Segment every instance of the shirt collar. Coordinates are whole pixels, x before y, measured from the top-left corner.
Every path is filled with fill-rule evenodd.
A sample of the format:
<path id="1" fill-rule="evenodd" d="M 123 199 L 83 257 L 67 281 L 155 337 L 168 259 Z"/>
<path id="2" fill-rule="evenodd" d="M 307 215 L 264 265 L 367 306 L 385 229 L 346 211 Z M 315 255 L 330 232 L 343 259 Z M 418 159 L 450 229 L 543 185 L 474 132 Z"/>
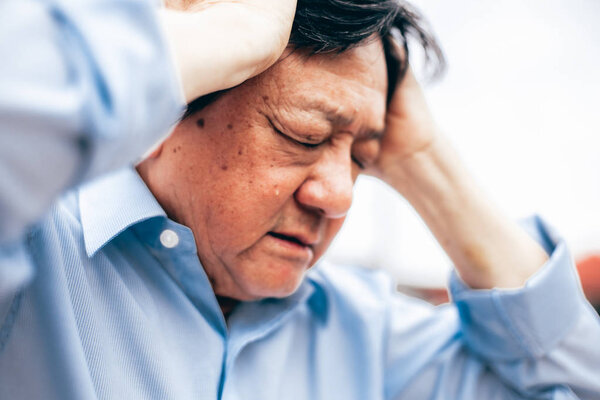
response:
<path id="1" fill-rule="evenodd" d="M 89 257 L 93 256 L 97 251 L 122 232 L 131 226 L 153 217 L 166 217 L 166 214 L 147 186 L 133 167 L 128 167 L 97 179 L 79 188 L 79 208 L 86 252 Z"/>

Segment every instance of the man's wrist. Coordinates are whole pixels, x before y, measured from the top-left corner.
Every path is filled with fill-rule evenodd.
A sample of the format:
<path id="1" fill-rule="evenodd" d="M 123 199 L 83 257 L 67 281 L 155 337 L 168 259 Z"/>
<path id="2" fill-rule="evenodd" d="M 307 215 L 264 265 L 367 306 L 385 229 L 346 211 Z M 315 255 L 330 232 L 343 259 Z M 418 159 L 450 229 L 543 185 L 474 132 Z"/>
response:
<path id="1" fill-rule="evenodd" d="M 466 174 L 462 169 L 459 161 L 447 140 L 441 136 L 439 136 L 408 156 L 404 157 L 393 163 L 389 163 L 381 174 L 381 178 L 407 199 L 415 208 L 420 209 L 427 206 L 433 198 L 459 196 L 463 191 L 462 185 L 466 179 L 461 175 Z"/>
<path id="2" fill-rule="evenodd" d="M 389 175 L 392 179 L 388 183 L 398 190 L 411 204 L 423 219 L 438 241 L 452 260 L 463 280 L 472 288 L 519 287 L 547 260 L 544 250 L 530 238 L 514 223 L 507 218 L 487 199 L 466 170 L 452 147 L 444 138 L 440 137 L 428 147 L 404 160 L 400 169 Z"/>

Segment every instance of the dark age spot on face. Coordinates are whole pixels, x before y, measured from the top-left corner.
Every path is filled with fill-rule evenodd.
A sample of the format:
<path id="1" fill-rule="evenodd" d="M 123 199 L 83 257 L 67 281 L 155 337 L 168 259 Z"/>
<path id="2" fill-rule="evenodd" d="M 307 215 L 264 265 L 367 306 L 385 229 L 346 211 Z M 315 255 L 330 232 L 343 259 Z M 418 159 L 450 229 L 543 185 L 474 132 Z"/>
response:
<path id="1" fill-rule="evenodd" d="M 201 118 L 197 120 L 197 123 L 196 123 L 199 128 L 204 128 L 205 123 L 203 118 Z"/>
<path id="2" fill-rule="evenodd" d="M 240 155 L 244 154 L 243 153 L 242 149 L 239 149 L 237 154 Z"/>
<path id="3" fill-rule="evenodd" d="M 227 129 L 230 130 L 234 127 L 233 126 L 230 122 L 230 124 L 227 124 Z"/>
<path id="4" fill-rule="evenodd" d="M 225 164 L 221 166 L 221 169 L 224 171 L 228 169 L 228 166 Z"/>
<path id="5" fill-rule="evenodd" d="M 265 102 L 269 100 L 269 96 L 266 96 L 266 95 L 262 97 Z"/>

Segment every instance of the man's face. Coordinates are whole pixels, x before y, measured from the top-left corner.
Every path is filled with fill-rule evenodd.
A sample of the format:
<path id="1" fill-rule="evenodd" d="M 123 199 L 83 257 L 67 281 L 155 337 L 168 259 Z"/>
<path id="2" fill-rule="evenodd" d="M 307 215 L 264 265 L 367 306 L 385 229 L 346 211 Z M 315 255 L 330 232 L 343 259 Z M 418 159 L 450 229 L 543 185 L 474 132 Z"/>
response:
<path id="1" fill-rule="evenodd" d="M 199 257 L 218 295 L 244 300 L 290 295 L 298 286 L 306 270 L 323 254 L 340 228 L 351 204 L 353 184 L 363 164 L 369 164 L 377 157 L 384 124 L 387 83 L 385 62 L 381 42 L 377 41 L 337 55 L 317 55 L 308 57 L 299 52 L 286 52 L 278 62 L 264 73 L 225 93 L 205 108 L 181 122 L 159 150 L 139 166 L 140 173 L 170 217 L 192 229 L 196 239 Z"/>

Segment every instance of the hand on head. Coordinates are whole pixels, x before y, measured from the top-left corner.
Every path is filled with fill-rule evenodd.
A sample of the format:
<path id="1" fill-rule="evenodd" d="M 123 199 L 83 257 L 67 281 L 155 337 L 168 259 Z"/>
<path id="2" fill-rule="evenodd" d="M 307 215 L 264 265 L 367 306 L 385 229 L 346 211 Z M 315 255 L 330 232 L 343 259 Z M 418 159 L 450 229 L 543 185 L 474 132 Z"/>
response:
<path id="1" fill-rule="evenodd" d="M 162 10 L 161 18 L 180 73 L 183 92 L 188 102 L 203 95 L 235 86 L 265 70 L 277 60 L 287 46 L 296 9 L 296 0 L 213 0 L 203 1 L 181 0 L 166 0 L 167 10 Z"/>
<path id="2" fill-rule="evenodd" d="M 419 154 L 427 151 L 442 138 L 437 126 L 427 104 L 424 94 L 410 67 L 395 89 L 387 110 L 385 133 L 381 141 L 381 150 L 378 158 L 366 172 L 381 179 L 399 189 L 399 185 L 403 179 L 405 162 Z"/>

